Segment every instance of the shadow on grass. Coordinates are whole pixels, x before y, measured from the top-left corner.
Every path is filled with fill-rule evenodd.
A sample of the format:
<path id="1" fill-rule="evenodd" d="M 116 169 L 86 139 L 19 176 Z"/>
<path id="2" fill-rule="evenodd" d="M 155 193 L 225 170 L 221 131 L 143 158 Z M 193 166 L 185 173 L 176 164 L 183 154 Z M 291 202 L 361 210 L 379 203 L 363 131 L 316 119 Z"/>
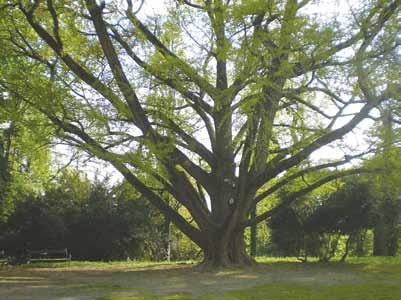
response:
<path id="1" fill-rule="evenodd" d="M 78 300 L 85 299 L 120 300 L 187 300 L 191 299 L 204 300 L 246 300 L 279 299 L 292 300 L 338 299 L 385 300 L 401 299 L 401 259 L 373 258 L 351 259 L 345 263 L 320 263 L 316 262 L 302 263 L 294 259 L 274 258 L 260 258 L 257 266 L 244 269 L 235 268 L 202 272 L 194 264 L 155 264 L 143 263 L 139 264 L 113 263 L 107 266 L 102 263 L 87 263 L 82 266 L 55 268 L 36 268 L 32 265 L 28 267 L 9 268 L 10 273 L 0 269 L 0 299 L 30 299 L 37 300 L 42 299 Z M 14 287 L 13 293 L 1 292 L 4 287 Z M 22 293 L 29 294 L 36 291 L 31 298 L 22 298 Z M 37 293 L 39 285 L 41 292 Z"/>

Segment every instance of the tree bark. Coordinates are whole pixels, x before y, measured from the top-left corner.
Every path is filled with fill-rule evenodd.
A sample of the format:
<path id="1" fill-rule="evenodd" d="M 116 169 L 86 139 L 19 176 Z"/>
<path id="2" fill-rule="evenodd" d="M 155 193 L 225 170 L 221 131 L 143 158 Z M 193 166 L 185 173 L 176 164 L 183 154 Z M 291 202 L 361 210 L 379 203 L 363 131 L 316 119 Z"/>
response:
<path id="1" fill-rule="evenodd" d="M 168 261 L 172 260 L 171 259 L 171 245 L 170 226 L 171 220 L 167 217 L 165 217 L 163 227 L 164 233 L 163 235 L 164 241 L 165 259 Z"/>
<path id="2" fill-rule="evenodd" d="M 354 233 L 350 233 L 348 238 L 346 242 L 344 254 L 342 256 L 340 260 L 340 262 L 345 262 L 345 261 L 348 256 L 350 248 L 351 241 L 354 239 Z"/>
<path id="3" fill-rule="evenodd" d="M 256 256 L 257 244 L 257 233 L 256 214 L 256 205 L 251 209 L 250 216 L 250 217 L 252 224 L 250 228 L 250 254 L 253 258 L 254 257 Z"/>
<path id="4" fill-rule="evenodd" d="M 374 229 L 374 236 L 373 255 L 376 256 L 386 256 L 387 254 L 385 232 L 385 226 L 383 221 L 379 219 L 379 221 L 375 228 Z"/>
<path id="5" fill-rule="evenodd" d="M 207 244 L 202 249 L 204 257 L 200 267 L 207 268 L 241 267 L 251 266 L 257 263 L 255 261 L 246 251 L 246 247 L 244 239 L 244 234 L 243 230 L 235 232 L 231 237 L 226 236 L 223 231 L 219 233 L 214 234 Z"/>
<path id="6" fill-rule="evenodd" d="M 367 231 L 364 229 L 358 232 L 356 236 L 355 255 L 359 257 L 364 256 L 365 252 L 366 252 L 364 243 L 366 238 Z"/>

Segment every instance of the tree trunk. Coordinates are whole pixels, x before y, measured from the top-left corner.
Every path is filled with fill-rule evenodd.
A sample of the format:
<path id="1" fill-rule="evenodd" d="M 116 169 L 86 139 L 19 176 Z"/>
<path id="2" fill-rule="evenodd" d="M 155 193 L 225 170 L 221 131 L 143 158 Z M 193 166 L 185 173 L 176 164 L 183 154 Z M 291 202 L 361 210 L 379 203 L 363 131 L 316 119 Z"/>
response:
<path id="1" fill-rule="evenodd" d="M 365 248 L 365 243 L 367 230 L 360 230 L 357 234 L 356 238 L 355 255 L 359 257 L 364 256 L 366 251 Z"/>
<path id="2" fill-rule="evenodd" d="M 215 234 L 213 238 L 209 242 L 203 249 L 204 258 L 201 266 L 206 267 L 214 268 L 227 267 L 241 267 L 250 266 L 256 264 L 255 260 L 247 254 L 244 239 L 243 231 L 235 233 L 231 238 L 227 238 L 224 234 Z"/>
<path id="3" fill-rule="evenodd" d="M 398 237 L 399 233 L 394 222 L 391 218 L 395 216 L 387 216 L 387 223 L 382 220 L 379 221 L 374 230 L 374 246 L 373 255 L 378 256 L 394 256 L 397 254 L 398 246 Z"/>
<path id="4" fill-rule="evenodd" d="M 252 224 L 250 228 L 250 254 L 253 258 L 254 257 L 256 256 L 257 244 L 257 233 L 256 214 L 256 206 L 255 206 L 251 209 L 250 216 L 250 217 Z"/>
<path id="5" fill-rule="evenodd" d="M 340 260 L 340 262 L 344 262 L 346 259 L 349 253 L 351 241 L 354 239 L 354 233 L 350 233 L 348 238 L 346 242 L 345 249 L 344 253 Z"/>
<path id="6" fill-rule="evenodd" d="M 374 229 L 374 236 L 373 255 L 376 256 L 385 256 L 387 255 L 386 238 L 385 226 L 383 220 L 379 220 L 378 225 L 377 223 Z"/>
<path id="7" fill-rule="evenodd" d="M 168 261 L 172 260 L 171 259 L 171 246 L 170 227 L 170 222 L 171 224 L 170 218 L 166 217 L 164 219 L 163 230 L 164 228 L 164 233 L 163 238 L 164 236 L 164 241 L 165 259 Z"/>
<path id="8" fill-rule="evenodd" d="M 387 255 L 390 256 L 396 256 L 398 251 L 398 236 L 396 232 L 392 232 L 390 237 L 389 238 L 387 243 L 388 251 Z"/>

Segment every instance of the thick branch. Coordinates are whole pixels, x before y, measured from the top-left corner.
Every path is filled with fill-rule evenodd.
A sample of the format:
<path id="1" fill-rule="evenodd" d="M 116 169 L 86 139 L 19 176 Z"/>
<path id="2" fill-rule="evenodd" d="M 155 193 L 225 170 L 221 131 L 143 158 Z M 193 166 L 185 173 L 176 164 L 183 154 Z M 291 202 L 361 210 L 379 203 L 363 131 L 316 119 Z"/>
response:
<path id="1" fill-rule="evenodd" d="M 169 50 L 149 29 L 134 15 L 129 11 L 127 11 L 127 16 L 134 26 L 140 30 L 151 44 L 165 57 L 167 61 L 173 64 L 177 67 L 196 84 L 203 90 L 206 91 L 213 99 L 216 95 L 216 91 L 214 87 L 206 80 L 199 75 L 197 71 Z"/>
<path id="2" fill-rule="evenodd" d="M 377 172 L 378 170 L 367 169 L 361 168 L 356 168 L 358 169 L 353 169 L 342 171 L 326 176 L 303 188 L 286 196 L 285 200 L 283 201 L 272 209 L 265 212 L 256 217 L 255 223 L 258 223 L 263 221 L 270 217 L 282 209 L 282 208 L 287 207 L 295 202 L 310 192 L 323 185 L 327 183 L 336 179 L 348 176 L 365 173 Z M 250 226 L 252 222 L 248 221 L 244 226 Z"/>
<path id="3" fill-rule="evenodd" d="M 254 183 L 258 188 L 266 182 L 272 178 L 273 178 L 282 172 L 296 165 L 308 157 L 311 153 L 325 145 L 326 145 L 342 137 L 346 134 L 352 131 L 363 119 L 367 117 L 371 109 L 376 106 L 382 101 L 385 100 L 380 97 L 376 97 L 373 99 L 369 99 L 370 101 L 364 105 L 358 113 L 347 123 L 341 127 L 326 134 L 318 138 L 311 143 L 307 146 L 289 158 L 283 160 L 279 162 L 274 160 L 274 166 L 271 162 L 268 165 L 265 172 L 260 176 L 257 177 Z M 277 156 L 280 158 L 284 157 L 285 153 Z"/>
<path id="4" fill-rule="evenodd" d="M 352 156 L 347 156 L 344 160 L 332 162 L 327 163 L 310 167 L 299 171 L 285 178 L 280 180 L 268 189 L 256 196 L 254 200 L 255 204 L 259 203 L 261 201 L 292 181 L 309 173 L 314 172 L 320 170 L 336 167 L 345 164 L 349 162 L 353 159 L 365 155 L 366 153 L 356 155 Z"/>

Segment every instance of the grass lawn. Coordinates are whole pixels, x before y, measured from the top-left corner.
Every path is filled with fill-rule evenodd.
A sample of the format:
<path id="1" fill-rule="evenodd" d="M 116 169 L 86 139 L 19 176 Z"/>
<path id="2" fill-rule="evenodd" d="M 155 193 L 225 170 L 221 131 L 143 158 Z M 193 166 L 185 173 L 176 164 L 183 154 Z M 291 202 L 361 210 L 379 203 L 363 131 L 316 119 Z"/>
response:
<path id="1" fill-rule="evenodd" d="M 260 263 L 257 267 L 243 270 L 238 269 L 210 272 L 199 272 L 192 263 L 115 262 L 111 263 L 87 262 L 77 262 L 50 264 L 40 263 L 15 267 L 0 266 L 0 299 L 15 300 L 19 299 L 46 300 L 54 299 L 65 300 L 91 299 L 100 300 L 240 300 L 313 300 L 317 299 L 334 300 L 401 300 L 401 258 L 352 258 L 346 263 L 332 263 L 328 264 L 314 263 L 301 263 L 291 258 L 262 258 L 258 259 Z"/>

